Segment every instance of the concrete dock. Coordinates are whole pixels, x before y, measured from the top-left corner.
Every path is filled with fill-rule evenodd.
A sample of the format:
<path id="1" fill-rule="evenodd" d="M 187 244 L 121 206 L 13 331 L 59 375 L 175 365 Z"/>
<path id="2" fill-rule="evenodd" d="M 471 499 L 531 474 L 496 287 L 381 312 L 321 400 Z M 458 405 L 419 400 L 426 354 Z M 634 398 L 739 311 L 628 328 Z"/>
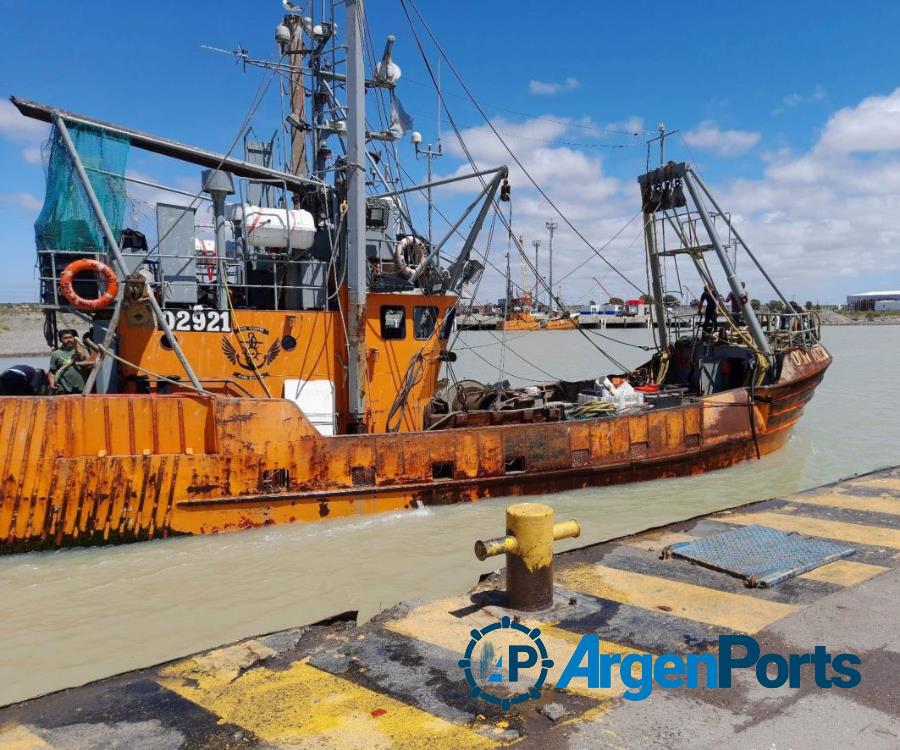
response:
<path id="1" fill-rule="evenodd" d="M 511 745 L 524 748 L 756 748 L 760 750 L 819 748 L 897 748 L 900 742 L 900 467 L 848 479 L 787 497 L 763 501 L 555 556 L 554 607 L 538 614 L 506 610 L 502 572 L 489 576 L 467 594 L 439 601 L 401 603 L 359 627 L 350 617 L 275 633 L 0 709 L 0 749 L 151 748 L 490 748 Z M 599 634 L 602 652 L 614 660 L 633 654 L 709 654 L 717 648 L 719 635 L 752 634 L 763 653 L 804 654 L 818 646 L 859 656 L 860 684 L 848 689 L 818 687 L 807 671 L 799 687 L 763 688 L 751 670 L 738 670 L 732 688 L 655 688 L 646 700 L 626 700 L 626 687 L 618 677 L 605 689 L 574 679 L 565 690 L 555 688 L 567 656 L 586 633 Z M 668 546 L 754 525 L 836 542 L 854 548 L 851 555 L 765 588 L 750 588 L 738 578 L 665 554 Z M 505 710 L 472 695 L 459 662 L 474 631 L 512 620 L 539 634 L 553 662 L 540 696 Z"/>

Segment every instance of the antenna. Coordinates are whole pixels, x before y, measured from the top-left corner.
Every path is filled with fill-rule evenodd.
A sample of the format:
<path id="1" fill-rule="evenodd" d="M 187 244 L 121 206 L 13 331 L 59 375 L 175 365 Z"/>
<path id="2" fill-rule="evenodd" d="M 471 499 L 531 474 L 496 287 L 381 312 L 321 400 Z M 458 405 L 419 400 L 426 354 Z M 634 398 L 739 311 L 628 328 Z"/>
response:
<path id="1" fill-rule="evenodd" d="M 539 297 L 539 251 L 541 244 L 541 239 L 536 239 L 532 242 L 535 252 L 535 282 L 534 303 L 537 308 Z"/>
<path id="2" fill-rule="evenodd" d="M 421 145 L 422 137 L 417 131 L 412 133 L 412 141 L 415 147 L 416 160 L 423 156 L 427 161 L 427 187 L 426 191 L 427 211 L 427 229 L 428 233 L 427 238 L 430 247 L 432 243 L 433 208 L 432 191 L 432 160 L 443 155 L 442 148 L 439 136 L 435 148 L 429 143 L 424 149 Z"/>
<path id="3" fill-rule="evenodd" d="M 555 304 L 553 286 L 553 239 L 555 231 L 558 227 L 558 223 L 554 221 L 547 221 L 545 226 L 549 233 L 549 281 L 550 310 L 553 311 Z"/>
<path id="4" fill-rule="evenodd" d="M 440 66 L 441 59 L 438 55 L 437 62 L 437 74 L 436 79 L 437 83 L 436 100 L 436 119 L 437 141 L 438 148 L 440 147 L 441 139 L 441 89 Z"/>
<path id="5" fill-rule="evenodd" d="M 659 135 L 646 141 L 647 145 L 646 171 L 650 171 L 650 164 L 651 144 L 659 140 L 659 166 L 665 165 L 664 156 L 664 142 L 666 137 L 681 132 L 677 129 L 667 131 L 664 121 L 658 122 L 658 131 Z"/>

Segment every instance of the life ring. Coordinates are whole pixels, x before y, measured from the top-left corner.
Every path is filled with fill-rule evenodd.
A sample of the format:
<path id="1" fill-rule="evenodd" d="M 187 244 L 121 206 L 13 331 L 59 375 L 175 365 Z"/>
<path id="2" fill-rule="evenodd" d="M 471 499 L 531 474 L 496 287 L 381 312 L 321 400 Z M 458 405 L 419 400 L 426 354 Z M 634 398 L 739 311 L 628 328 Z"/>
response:
<path id="1" fill-rule="evenodd" d="M 114 302 L 118 294 L 119 282 L 112 268 L 101 262 L 93 259 L 83 258 L 68 264 L 60 276 L 60 289 L 64 298 L 76 308 L 87 311 L 94 311 L 104 309 Z M 73 285 L 75 276 L 84 271 L 93 271 L 101 275 L 106 285 L 104 293 L 96 299 L 91 300 L 80 297 L 75 291 Z"/>
<path id="2" fill-rule="evenodd" d="M 406 279 L 411 279 L 415 273 L 417 268 L 422 262 L 425 256 L 425 246 L 419 239 L 409 234 L 401 240 L 395 245 L 394 254 L 396 270 L 400 276 Z"/>

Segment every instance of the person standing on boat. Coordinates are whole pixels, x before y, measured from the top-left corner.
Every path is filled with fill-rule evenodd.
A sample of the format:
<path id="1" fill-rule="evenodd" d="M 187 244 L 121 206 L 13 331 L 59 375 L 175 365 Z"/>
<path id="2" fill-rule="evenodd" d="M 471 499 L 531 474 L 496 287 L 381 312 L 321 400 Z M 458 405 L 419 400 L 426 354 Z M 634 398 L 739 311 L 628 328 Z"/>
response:
<path id="1" fill-rule="evenodd" d="M 709 333 L 716 329 L 718 310 L 718 303 L 719 295 L 713 287 L 712 291 L 709 287 L 704 286 L 704 290 L 699 302 L 697 314 L 703 316 L 703 331 Z"/>
<path id="2" fill-rule="evenodd" d="M 736 325 L 740 326 L 745 325 L 743 318 L 743 305 L 749 298 L 745 282 L 741 282 L 741 296 L 735 295 L 734 291 L 729 292 L 725 302 L 730 303 L 732 315 Z"/>
<path id="3" fill-rule="evenodd" d="M 83 393 L 86 382 L 86 371 L 93 367 L 96 361 L 96 355 L 90 355 L 80 341 L 76 329 L 64 329 L 59 332 L 60 348 L 53 351 L 51 355 L 48 376 L 52 393 L 75 394 Z"/>

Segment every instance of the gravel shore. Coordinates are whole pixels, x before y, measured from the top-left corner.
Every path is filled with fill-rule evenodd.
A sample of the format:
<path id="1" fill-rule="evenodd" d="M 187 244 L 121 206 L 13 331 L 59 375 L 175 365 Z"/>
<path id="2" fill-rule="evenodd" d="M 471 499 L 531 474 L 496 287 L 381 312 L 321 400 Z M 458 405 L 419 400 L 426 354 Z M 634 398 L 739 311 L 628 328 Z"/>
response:
<path id="1" fill-rule="evenodd" d="M 38 306 L 33 304 L 0 304 L 0 358 L 49 356 L 50 350 L 43 335 L 44 314 Z M 62 314 L 58 316 L 58 328 L 74 327 L 82 335 L 88 328 L 87 324 L 76 316 Z"/>

